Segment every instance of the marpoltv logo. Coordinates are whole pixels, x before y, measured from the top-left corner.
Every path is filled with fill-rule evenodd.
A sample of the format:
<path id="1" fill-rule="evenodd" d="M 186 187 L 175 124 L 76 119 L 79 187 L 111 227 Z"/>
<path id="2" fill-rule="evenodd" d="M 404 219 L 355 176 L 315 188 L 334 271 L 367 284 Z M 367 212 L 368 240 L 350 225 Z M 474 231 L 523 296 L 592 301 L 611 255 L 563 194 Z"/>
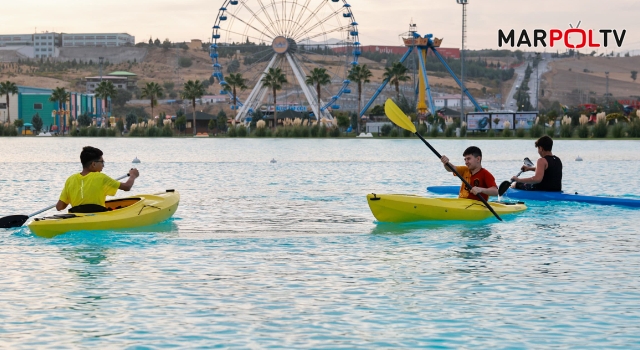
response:
<path id="1" fill-rule="evenodd" d="M 575 29 L 570 23 L 570 28 L 565 30 L 555 29 L 546 30 L 542 29 L 535 29 L 531 37 L 525 28 L 521 31 L 517 41 L 515 39 L 515 30 L 511 29 L 507 34 L 500 28 L 498 32 L 498 46 L 509 45 L 512 47 L 540 47 L 538 46 L 547 47 L 547 38 L 550 47 L 554 47 L 559 44 L 571 49 L 578 49 L 586 47 L 593 48 L 597 48 L 602 46 L 608 47 L 613 40 L 617 46 L 621 48 L 626 34 L 626 28 L 619 32 L 615 29 L 603 29 L 597 30 L 590 29 L 586 30 L 578 28 L 581 22 L 579 22 Z M 533 45 L 531 39 L 533 37 Z"/>

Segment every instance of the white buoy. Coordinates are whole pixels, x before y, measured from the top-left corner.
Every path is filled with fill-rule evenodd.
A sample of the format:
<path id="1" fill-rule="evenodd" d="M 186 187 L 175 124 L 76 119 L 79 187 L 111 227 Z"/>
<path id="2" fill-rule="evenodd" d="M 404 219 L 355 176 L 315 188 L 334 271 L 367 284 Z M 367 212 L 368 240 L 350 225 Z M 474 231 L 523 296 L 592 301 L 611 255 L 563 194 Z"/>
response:
<path id="1" fill-rule="evenodd" d="M 578 157 L 574 160 L 577 161 L 583 161 L 583 160 L 578 154 Z"/>
<path id="2" fill-rule="evenodd" d="M 137 157 L 137 155 L 132 162 L 133 163 L 140 163 L 141 162 Z"/>
<path id="3" fill-rule="evenodd" d="M 276 158 L 271 158 L 273 159 L 269 162 L 271 163 L 275 163 L 278 162 L 274 159 Z"/>

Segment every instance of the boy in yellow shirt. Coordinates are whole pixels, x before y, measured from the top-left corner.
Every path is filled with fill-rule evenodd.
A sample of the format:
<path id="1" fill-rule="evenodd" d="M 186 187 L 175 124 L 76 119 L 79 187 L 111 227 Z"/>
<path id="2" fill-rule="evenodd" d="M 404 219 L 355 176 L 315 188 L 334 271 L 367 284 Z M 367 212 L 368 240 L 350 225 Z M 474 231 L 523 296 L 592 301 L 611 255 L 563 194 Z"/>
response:
<path id="1" fill-rule="evenodd" d="M 105 200 L 107 195 L 111 196 L 115 195 L 118 189 L 129 191 L 132 187 L 136 178 L 139 176 L 138 169 L 132 168 L 129 172 L 129 179 L 124 183 L 117 181 L 102 173 L 104 166 L 103 152 L 96 148 L 89 146 L 85 146 L 81 152 L 80 157 L 83 168 L 82 172 L 72 175 L 67 179 L 56 207 L 58 211 L 65 210 L 70 203 L 72 207 L 91 204 L 105 207 Z"/>

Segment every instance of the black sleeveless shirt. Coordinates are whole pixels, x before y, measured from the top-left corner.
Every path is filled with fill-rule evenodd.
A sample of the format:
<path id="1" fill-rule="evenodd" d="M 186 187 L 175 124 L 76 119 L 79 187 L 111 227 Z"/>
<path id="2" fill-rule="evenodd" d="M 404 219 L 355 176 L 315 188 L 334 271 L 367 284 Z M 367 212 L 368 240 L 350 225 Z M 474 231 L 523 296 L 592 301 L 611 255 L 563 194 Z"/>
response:
<path id="1" fill-rule="evenodd" d="M 558 157 L 554 156 L 545 156 L 544 158 L 548 161 L 548 166 L 544 173 L 542 181 L 534 186 L 535 190 L 540 191 L 549 191 L 556 192 L 562 191 L 561 185 L 562 179 L 562 162 Z"/>

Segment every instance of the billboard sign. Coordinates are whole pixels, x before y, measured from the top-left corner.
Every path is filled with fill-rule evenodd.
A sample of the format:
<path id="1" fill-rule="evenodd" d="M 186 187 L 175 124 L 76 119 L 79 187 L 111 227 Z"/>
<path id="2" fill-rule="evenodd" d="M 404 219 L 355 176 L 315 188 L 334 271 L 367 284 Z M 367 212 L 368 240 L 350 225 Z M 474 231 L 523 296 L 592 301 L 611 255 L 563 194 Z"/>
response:
<path id="1" fill-rule="evenodd" d="M 502 130 L 505 128 L 504 125 L 505 122 L 509 122 L 510 126 L 509 125 L 509 129 L 513 129 L 514 124 L 513 119 L 514 121 L 514 114 L 512 113 L 492 113 L 491 116 L 491 129 L 498 130 Z"/>
<path id="2" fill-rule="evenodd" d="M 515 123 L 514 128 L 532 129 L 531 128 L 534 123 L 537 117 L 537 113 L 516 113 L 515 116 Z"/>
<path id="3" fill-rule="evenodd" d="M 467 116 L 467 130 L 489 130 L 491 121 L 491 113 L 468 113 Z"/>

